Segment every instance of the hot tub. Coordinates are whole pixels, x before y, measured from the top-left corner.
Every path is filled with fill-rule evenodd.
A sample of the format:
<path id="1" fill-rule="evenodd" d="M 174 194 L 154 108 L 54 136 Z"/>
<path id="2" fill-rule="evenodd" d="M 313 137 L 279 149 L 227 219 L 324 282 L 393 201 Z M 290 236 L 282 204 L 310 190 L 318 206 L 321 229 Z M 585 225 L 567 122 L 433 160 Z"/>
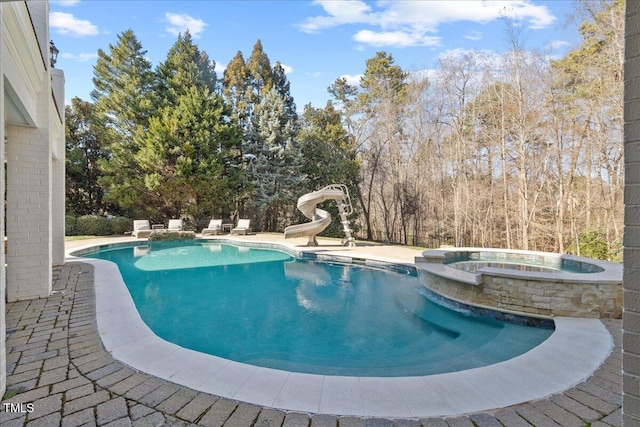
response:
<path id="1" fill-rule="evenodd" d="M 562 316 L 569 317 L 622 318 L 622 265 L 589 258 L 544 252 L 480 248 L 448 248 L 426 251 L 415 261 L 422 284 L 432 292 L 456 302 L 495 309 L 508 313 L 521 313 L 544 317 Z"/>

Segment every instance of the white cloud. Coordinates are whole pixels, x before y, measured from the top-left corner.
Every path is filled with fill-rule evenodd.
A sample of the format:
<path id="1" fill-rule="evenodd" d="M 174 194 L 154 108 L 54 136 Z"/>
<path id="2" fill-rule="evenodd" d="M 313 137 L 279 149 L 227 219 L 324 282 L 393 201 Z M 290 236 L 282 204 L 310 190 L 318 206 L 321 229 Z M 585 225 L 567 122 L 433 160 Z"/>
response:
<path id="1" fill-rule="evenodd" d="M 359 87 L 363 74 L 353 75 L 346 74 L 339 77 L 341 79 L 345 79 L 348 85 Z"/>
<path id="2" fill-rule="evenodd" d="M 466 21 L 482 23 L 487 23 L 505 16 L 522 21 L 527 21 L 531 29 L 548 28 L 556 19 L 545 5 L 535 5 L 527 0 L 498 0 L 492 1 L 472 0 L 426 1 L 390 1 L 386 0 L 380 3 L 388 7 L 380 13 L 382 25 L 411 25 L 426 30 L 435 31 L 440 24 L 451 22 Z"/>
<path id="3" fill-rule="evenodd" d="M 401 31 L 383 32 L 375 32 L 368 30 L 362 30 L 355 34 L 353 38 L 357 41 L 366 44 L 378 47 L 389 46 L 401 47 L 416 46 L 437 46 L 440 42 L 440 37 L 428 36 L 422 33 L 409 33 Z"/>
<path id="4" fill-rule="evenodd" d="M 559 40 L 553 40 L 555 41 L 551 41 L 548 45 L 549 49 L 554 50 L 561 49 L 566 47 L 570 45 L 567 41 Z"/>
<path id="5" fill-rule="evenodd" d="M 482 38 L 482 33 L 478 31 L 471 31 L 464 36 L 465 38 L 466 39 L 475 41 L 483 39 Z"/>
<path id="6" fill-rule="evenodd" d="M 52 0 L 51 3 L 56 4 L 62 7 L 71 7 L 75 6 L 80 3 L 80 0 Z"/>
<path id="7" fill-rule="evenodd" d="M 479 68 L 498 68 L 502 67 L 503 56 L 497 52 L 490 50 L 472 50 L 460 48 L 447 50 L 438 55 L 438 59 L 442 62 L 451 61 L 458 61 L 463 60 L 466 58 L 472 60 L 472 62 L 476 63 Z"/>
<path id="8" fill-rule="evenodd" d="M 534 5 L 528 0 L 497 0 L 493 1 L 473 0 L 425 1 L 411 1 L 381 0 L 377 2 L 374 10 L 371 5 L 360 0 L 345 1 L 325 0 L 315 0 L 312 4 L 321 6 L 325 14 L 308 18 L 297 26 L 301 31 L 311 33 L 342 25 L 363 25 L 373 27 L 379 30 L 367 29 L 361 30 L 353 37 L 360 42 L 377 46 L 395 46 L 434 45 L 439 43 L 439 39 L 429 35 L 437 32 L 440 25 L 446 23 L 464 21 L 487 23 L 505 16 L 518 21 L 527 22 L 530 29 L 548 28 L 556 19 L 545 5 Z M 479 37 L 479 34 L 470 33 L 467 37 Z"/>
<path id="9" fill-rule="evenodd" d="M 165 28 L 171 35 L 177 36 L 181 33 L 184 33 L 187 29 L 194 39 L 198 39 L 208 24 L 201 20 L 192 17 L 186 14 L 177 14 L 168 12 L 164 14 L 169 26 Z"/>
<path id="10" fill-rule="evenodd" d="M 281 63 L 282 68 L 284 69 L 285 75 L 291 74 L 293 72 L 293 68 L 292 67 Z"/>
<path id="11" fill-rule="evenodd" d="M 506 16 L 525 21 L 528 20 L 530 29 L 545 29 L 552 25 L 556 19 L 545 6 L 539 6 L 531 4 L 526 1 L 518 1 L 511 5 L 505 6 L 504 11 Z"/>
<path id="12" fill-rule="evenodd" d="M 61 58 L 73 60 L 80 62 L 87 62 L 97 58 L 99 54 L 95 53 L 85 53 L 75 54 L 64 52 L 60 54 Z"/>
<path id="13" fill-rule="evenodd" d="M 475 55 L 478 51 L 462 48 L 455 48 L 453 49 L 449 49 L 439 54 L 438 57 L 440 60 L 445 59 L 460 59 L 468 55 Z"/>
<path id="14" fill-rule="evenodd" d="M 408 71 L 409 77 L 417 81 L 420 81 L 426 79 L 431 80 L 435 79 L 438 74 L 438 70 L 434 69 L 422 69 L 418 70 Z"/>
<path id="15" fill-rule="evenodd" d="M 326 28 L 329 28 L 344 24 L 361 23 L 370 22 L 371 7 L 364 2 L 359 0 L 348 1 L 314 0 L 313 3 L 321 6 L 328 15 L 312 17 L 308 18 L 304 23 L 298 25 L 299 29 L 305 32 L 314 33 Z"/>
<path id="16" fill-rule="evenodd" d="M 217 61 L 215 61 L 215 66 L 214 71 L 217 73 L 222 74 L 226 70 L 226 66 Z"/>
<path id="17" fill-rule="evenodd" d="M 99 34 L 98 27 L 94 25 L 89 21 L 75 18 L 73 14 L 60 12 L 50 12 L 50 27 L 56 30 L 57 33 L 65 35 L 69 35 L 77 37 L 91 36 Z"/>
<path id="18" fill-rule="evenodd" d="M 516 61 L 522 66 L 527 67 L 542 62 L 548 65 L 548 57 L 541 56 L 535 52 L 528 51 L 524 51 L 516 53 L 512 51 L 501 53 L 491 50 L 470 50 L 458 48 L 449 50 L 438 55 L 438 59 L 440 66 L 440 70 L 445 70 L 445 73 L 458 73 L 460 69 L 467 69 L 466 73 L 470 76 L 472 82 L 478 83 L 489 75 L 497 76 L 504 76 L 507 68 Z"/>

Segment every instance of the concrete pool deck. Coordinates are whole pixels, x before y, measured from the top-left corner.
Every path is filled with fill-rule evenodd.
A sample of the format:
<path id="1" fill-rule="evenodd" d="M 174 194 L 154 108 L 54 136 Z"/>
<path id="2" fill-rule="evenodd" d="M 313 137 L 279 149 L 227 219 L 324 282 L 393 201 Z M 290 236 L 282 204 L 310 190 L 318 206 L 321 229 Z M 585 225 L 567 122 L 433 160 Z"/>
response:
<path id="1" fill-rule="evenodd" d="M 98 329 L 109 354 L 103 350 L 88 306 L 80 310 L 82 336 L 89 335 L 92 351 L 71 333 L 78 321 L 67 326 L 68 356 L 74 363 L 75 374 L 88 380 L 94 391 L 105 390 L 110 398 L 97 403 L 94 413 L 114 399 L 120 399 L 123 417 L 135 422 L 132 408 L 144 404 L 166 420 L 196 422 L 200 425 L 256 425 L 269 418 L 267 425 L 309 425 L 352 425 L 378 419 L 377 425 L 472 425 L 470 419 L 478 425 L 526 425 L 524 420 L 554 420 L 561 425 L 577 425 L 600 420 L 608 425 L 618 425 L 620 402 L 620 321 L 582 323 L 575 319 L 562 319 L 548 346 L 541 346 L 524 355 L 499 365 L 451 374 L 403 379 L 327 377 L 287 373 L 244 365 L 188 351 L 147 335 L 144 324 L 135 331 L 131 326 L 137 316 L 128 307 L 127 296 L 117 292 L 113 279 L 120 274 L 101 261 L 87 263 L 83 262 L 68 262 L 64 269 L 78 271 L 75 281 L 85 283 L 85 293 L 95 289 L 97 296 Z M 10 343 L 13 338 L 20 345 L 8 346 L 18 380 L 26 378 L 22 354 L 27 353 L 25 362 L 32 363 L 45 359 L 30 359 L 38 342 L 45 342 L 43 333 L 27 338 L 23 316 L 36 320 L 33 310 L 20 311 L 31 302 L 9 304 L 7 317 Z M 372 245 L 353 248 L 322 246 L 314 250 L 382 259 L 410 262 L 419 250 Z M 59 307 L 65 307 L 64 301 L 78 296 L 78 290 L 69 288 L 73 283 L 58 283 L 55 295 L 46 300 L 60 301 Z M 39 376 L 49 372 L 41 362 L 38 378 L 25 380 L 42 394 L 45 390 L 38 385 L 48 384 L 49 395 L 57 389 L 49 374 L 44 382 Z M 60 414 L 70 416 L 78 406 L 65 407 L 77 394 L 70 395 L 58 388 L 61 404 Z M 201 402 L 198 417 L 191 419 L 185 417 L 191 400 Z M 128 239 L 67 242 L 72 247 L 109 243 Z M 239 240 L 275 241 L 274 235 L 235 237 Z M 210 420 L 223 405 L 228 414 L 217 424 Z M 171 408 L 179 406 L 177 394 L 193 396 L 175 410 L 164 410 L 173 401 Z M 67 310 L 67 322 L 76 317 L 73 303 Z M 35 390 L 29 390 L 13 398 L 35 396 Z M 9 327 L 9 319 L 17 319 L 16 328 Z M 142 389 L 152 388 L 148 393 L 154 398 L 147 398 Z M 280 411 L 264 407 L 285 408 L 293 412 Z M 514 399 L 527 403 L 500 409 L 515 404 Z M 388 420 L 395 417 L 406 418 L 403 422 Z M 63 326 L 57 334 L 61 340 L 65 330 Z M 10 371 L 10 384 L 18 384 Z M 153 375 L 140 374 L 126 365 Z M 37 418 L 25 414 L 23 421 Z M 155 377 L 168 378 L 173 382 L 165 382 Z M 242 415 L 245 423 L 236 423 Z"/>

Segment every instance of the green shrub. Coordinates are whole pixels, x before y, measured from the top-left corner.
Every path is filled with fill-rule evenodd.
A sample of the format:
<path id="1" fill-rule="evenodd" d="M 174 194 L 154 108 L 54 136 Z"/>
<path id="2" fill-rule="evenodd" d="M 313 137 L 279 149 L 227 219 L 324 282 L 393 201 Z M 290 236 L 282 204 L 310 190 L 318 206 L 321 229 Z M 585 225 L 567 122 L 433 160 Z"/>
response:
<path id="1" fill-rule="evenodd" d="M 156 233 L 152 233 L 149 237 L 149 241 L 162 241 L 185 240 L 190 240 L 195 238 L 195 234 L 190 232 L 182 231 L 174 231 L 164 230 Z"/>
<path id="2" fill-rule="evenodd" d="M 111 225 L 109 220 L 105 217 L 94 215 L 84 215 L 79 217 L 77 221 L 77 231 L 78 235 L 86 235 L 105 236 L 111 234 Z"/>
<path id="3" fill-rule="evenodd" d="M 68 236 L 73 236 L 78 235 L 77 228 L 77 217 L 74 215 L 67 214 L 66 216 L 65 214 L 65 235 Z"/>
<path id="4" fill-rule="evenodd" d="M 621 263 L 623 262 L 623 249 L 622 238 L 618 238 L 613 244 L 613 245 L 609 251 L 610 260 L 614 262 Z"/>
<path id="5" fill-rule="evenodd" d="M 577 248 L 575 244 L 569 247 L 568 252 L 577 255 L 585 257 L 603 260 L 609 259 L 609 249 L 604 231 L 596 229 L 592 229 L 578 234 L 578 242 L 579 248 Z"/>
<path id="6" fill-rule="evenodd" d="M 133 222 L 131 219 L 124 217 L 111 217 L 109 219 L 111 231 L 111 234 L 118 235 L 125 234 L 132 231 L 133 227 Z"/>
<path id="7" fill-rule="evenodd" d="M 133 223 L 131 219 L 124 217 L 105 217 L 97 215 L 85 215 L 78 217 L 72 213 L 65 215 L 65 236 L 75 236 L 82 235 L 93 236 L 122 235 L 132 231 Z"/>

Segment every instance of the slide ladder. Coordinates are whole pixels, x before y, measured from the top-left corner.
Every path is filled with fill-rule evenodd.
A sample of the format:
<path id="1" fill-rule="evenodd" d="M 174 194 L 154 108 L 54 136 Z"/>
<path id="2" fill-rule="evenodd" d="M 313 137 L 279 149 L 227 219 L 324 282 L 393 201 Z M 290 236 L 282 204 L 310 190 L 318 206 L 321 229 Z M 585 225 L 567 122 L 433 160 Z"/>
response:
<path id="1" fill-rule="evenodd" d="M 355 240 L 352 235 L 347 216 L 354 212 L 347 187 L 343 184 L 332 184 L 321 189 L 301 196 L 298 200 L 297 207 L 312 222 L 287 226 L 284 231 L 285 238 L 308 236 L 308 246 L 317 246 L 316 235 L 323 231 L 331 222 L 331 216 L 327 211 L 317 208 L 317 204 L 321 203 L 326 200 L 335 200 L 337 204 L 341 221 L 346 236 L 342 243 L 349 246 L 355 246 Z"/>
<path id="2" fill-rule="evenodd" d="M 353 210 L 347 186 L 343 184 L 333 184 L 324 188 L 334 190 L 341 190 L 343 193 L 343 199 L 337 202 L 339 213 L 345 236 L 342 243 L 345 246 L 355 247 L 355 240 L 352 236 L 352 231 L 350 228 L 347 216 L 353 213 Z"/>

